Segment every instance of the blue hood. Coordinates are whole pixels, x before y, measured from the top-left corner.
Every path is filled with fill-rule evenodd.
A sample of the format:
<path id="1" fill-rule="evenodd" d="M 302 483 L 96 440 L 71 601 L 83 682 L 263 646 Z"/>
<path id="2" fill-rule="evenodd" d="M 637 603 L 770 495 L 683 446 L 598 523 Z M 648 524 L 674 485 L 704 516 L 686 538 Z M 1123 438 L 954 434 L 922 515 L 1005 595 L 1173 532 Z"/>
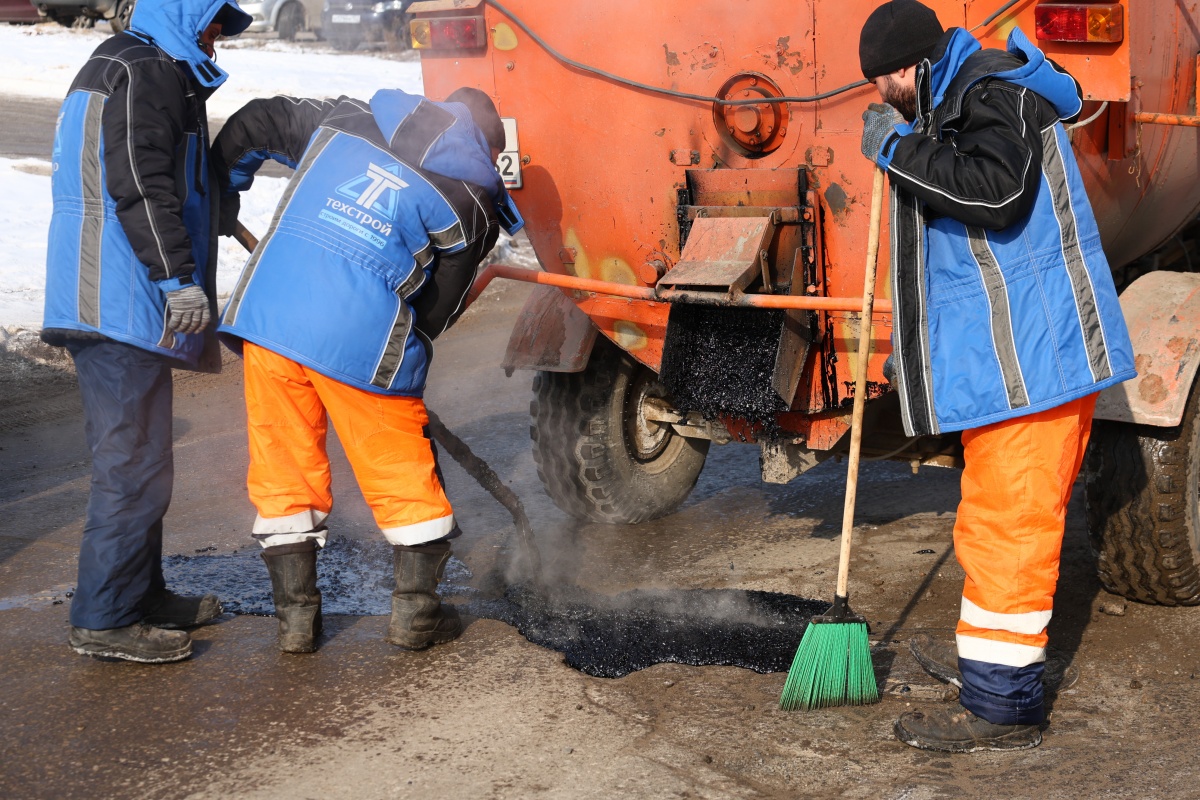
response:
<path id="1" fill-rule="evenodd" d="M 1012 69 L 980 75 L 979 79 L 986 77 L 995 78 L 1028 88 L 1051 103 L 1062 120 L 1071 119 L 1080 113 L 1082 103 L 1074 79 L 1048 61 L 1042 51 L 1033 44 L 1019 28 L 1013 28 L 1007 40 L 1007 52 L 1023 63 Z M 963 28 L 954 28 L 943 55 L 930 69 L 931 89 L 934 109 L 940 104 L 966 60 L 981 48 L 977 40 Z M 963 93 L 970 87 L 963 87 Z"/>
<path id="2" fill-rule="evenodd" d="M 511 235 L 520 230 L 524 223 L 491 157 L 491 149 L 482 131 L 475 123 L 467 106 L 456 102 L 436 102 L 395 89 L 386 89 L 375 92 L 370 101 L 371 112 L 386 141 L 390 142 L 401 124 L 423 103 L 429 103 L 450 113 L 456 120 L 434 140 L 416 167 L 448 178 L 465 181 L 484 188 L 493 200 L 496 212 L 504 229 Z"/>
<path id="3" fill-rule="evenodd" d="M 460 103 L 436 103 L 418 95 L 412 95 L 396 89 L 384 89 L 376 92 L 370 100 L 371 111 L 386 140 L 390 141 L 401 123 L 423 102 L 431 103 L 453 115 L 456 121 L 434 141 L 419 164 L 414 165 L 432 173 L 484 187 L 494 199 L 499 199 L 504 192 L 503 182 L 490 157 L 491 151 L 483 133 L 475 123 L 467 107 Z"/>
<path id="4" fill-rule="evenodd" d="M 1082 109 L 1082 102 L 1075 79 L 1047 60 L 1043 52 L 1032 43 L 1020 29 L 1014 28 L 1010 34 L 1007 43 L 1007 52 L 1027 61 L 1024 65 L 1005 72 L 995 73 L 993 77 L 1026 87 L 1051 103 L 1062 120 L 1070 119 L 1078 115 Z"/>
<path id="5" fill-rule="evenodd" d="M 204 86 L 214 89 L 222 84 L 228 76 L 197 44 L 201 32 L 220 16 L 223 24 L 223 35 L 234 36 L 243 32 L 253 19 L 232 0 L 142 0 L 135 5 L 128 32 L 150 41 L 176 60 L 188 64 L 197 82 Z"/>

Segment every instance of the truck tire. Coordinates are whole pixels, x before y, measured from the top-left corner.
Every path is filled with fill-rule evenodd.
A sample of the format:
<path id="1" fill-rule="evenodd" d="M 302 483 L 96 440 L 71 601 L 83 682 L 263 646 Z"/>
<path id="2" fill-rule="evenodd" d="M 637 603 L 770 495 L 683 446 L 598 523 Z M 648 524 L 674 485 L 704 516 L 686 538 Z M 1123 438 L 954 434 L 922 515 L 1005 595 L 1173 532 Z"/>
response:
<path id="1" fill-rule="evenodd" d="M 538 372 L 533 381 L 534 398 L 531 404 L 533 452 L 539 478 L 556 506 L 575 518 L 605 523 L 633 524 L 661 517 L 675 511 L 689 495 L 705 462 L 710 441 L 682 437 L 669 427 L 645 420 L 639 412 L 643 397 L 666 397 L 666 391 L 654 373 L 600 335 L 585 371 L 578 373 Z"/>
<path id="2" fill-rule="evenodd" d="M 1171 429 L 1098 420 L 1094 423 L 1086 463 L 1086 503 L 1088 528 L 1101 582 L 1107 591 L 1142 603 L 1171 606 L 1200 604 L 1200 392 L 1192 389 L 1181 424 Z"/>

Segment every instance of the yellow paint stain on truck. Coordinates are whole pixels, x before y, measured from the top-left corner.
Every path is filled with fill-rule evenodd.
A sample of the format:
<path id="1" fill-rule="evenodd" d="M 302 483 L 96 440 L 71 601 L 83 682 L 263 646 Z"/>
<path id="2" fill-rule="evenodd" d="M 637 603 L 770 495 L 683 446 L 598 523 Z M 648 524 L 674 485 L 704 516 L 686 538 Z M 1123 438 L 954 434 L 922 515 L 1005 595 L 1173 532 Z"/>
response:
<path id="1" fill-rule="evenodd" d="M 613 330 L 616 337 L 616 343 L 627 351 L 634 352 L 645 348 L 649 343 L 649 336 L 636 324 L 629 321 L 619 320 L 614 323 Z"/>
<path id="2" fill-rule="evenodd" d="M 516 35 L 512 28 L 506 23 L 500 22 L 492 30 L 492 42 L 494 47 L 501 51 L 510 51 L 516 48 L 518 44 L 518 40 Z"/>

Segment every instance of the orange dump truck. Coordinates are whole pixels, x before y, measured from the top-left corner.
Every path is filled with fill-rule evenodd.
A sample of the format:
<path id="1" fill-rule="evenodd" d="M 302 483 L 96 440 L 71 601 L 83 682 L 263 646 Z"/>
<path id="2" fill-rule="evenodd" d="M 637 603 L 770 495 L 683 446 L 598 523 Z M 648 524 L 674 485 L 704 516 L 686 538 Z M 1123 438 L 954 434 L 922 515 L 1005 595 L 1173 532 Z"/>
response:
<path id="1" fill-rule="evenodd" d="M 860 80 L 857 33 L 878 0 L 662 0 L 658 2 L 547 0 L 432 0 L 411 5 L 413 44 L 421 49 L 426 94 L 438 100 L 464 84 L 492 95 L 508 128 L 508 148 L 498 163 L 523 214 L 542 272 L 491 266 L 476 287 L 497 276 L 539 282 L 515 324 L 505 368 L 535 371 L 532 434 L 539 474 L 552 500 L 572 516 L 629 524 L 670 513 L 687 497 L 714 441 L 758 444 L 764 481 L 786 482 L 847 445 L 873 169 L 860 153 L 861 112 L 877 94 Z M 1164 0 L 1074 3 L 928 0 L 946 27 L 961 26 L 998 48 L 1015 25 L 1082 82 L 1087 102 L 1070 134 L 1115 272 L 1136 350 L 1139 377 L 1101 397 L 1087 469 L 1088 521 L 1105 587 L 1134 599 L 1165 604 L 1200 603 L 1200 396 L 1191 390 L 1200 360 L 1200 276 L 1190 273 L 1194 253 L 1188 227 L 1200 211 L 1196 93 L 1200 26 L 1186 5 Z M 870 360 L 863 454 L 947 467 L 962 463 L 958 434 L 908 440 L 881 368 L 890 350 L 889 277 L 881 263 Z"/>

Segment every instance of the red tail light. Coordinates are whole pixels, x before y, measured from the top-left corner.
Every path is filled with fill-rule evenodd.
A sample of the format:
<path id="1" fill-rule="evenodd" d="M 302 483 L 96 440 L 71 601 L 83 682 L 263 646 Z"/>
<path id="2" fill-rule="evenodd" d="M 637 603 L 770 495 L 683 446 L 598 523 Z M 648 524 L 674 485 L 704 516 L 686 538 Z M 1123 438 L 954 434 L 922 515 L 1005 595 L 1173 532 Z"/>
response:
<path id="1" fill-rule="evenodd" d="M 1036 38 L 1043 41 L 1097 43 L 1120 43 L 1123 39 L 1123 7 L 1118 3 L 1086 4 L 1044 3 L 1035 7 L 1035 20 Z"/>
<path id="2" fill-rule="evenodd" d="M 478 16 L 463 16 L 415 19 L 410 22 L 410 31 L 413 49 L 475 49 L 487 47 L 487 29 L 482 15 Z"/>

